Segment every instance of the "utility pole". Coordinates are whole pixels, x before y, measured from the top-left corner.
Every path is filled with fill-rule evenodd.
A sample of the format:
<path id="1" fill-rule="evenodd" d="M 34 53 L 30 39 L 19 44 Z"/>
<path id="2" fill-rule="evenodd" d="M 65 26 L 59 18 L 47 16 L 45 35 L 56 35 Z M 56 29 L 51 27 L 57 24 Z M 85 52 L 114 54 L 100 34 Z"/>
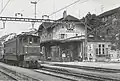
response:
<path id="1" fill-rule="evenodd" d="M 83 57 L 83 61 L 88 59 L 86 59 L 87 55 L 87 18 L 85 16 L 85 24 L 84 22 L 85 26 L 85 37 L 84 48 L 85 48 Z"/>
<path id="2" fill-rule="evenodd" d="M 36 20 L 36 6 L 37 2 L 35 1 L 30 3 L 35 5 L 35 10 L 33 11 L 35 11 L 34 15 L 35 13 L 34 17 Z M 32 22 L 32 29 L 34 29 L 35 22 Z"/>
<path id="3" fill-rule="evenodd" d="M 35 1 L 36 2 L 32 2 L 30 3 L 35 5 L 35 14 L 34 12 L 35 16 L 34 18 L 36 18 L 36 6 L 37 2 Z"/>

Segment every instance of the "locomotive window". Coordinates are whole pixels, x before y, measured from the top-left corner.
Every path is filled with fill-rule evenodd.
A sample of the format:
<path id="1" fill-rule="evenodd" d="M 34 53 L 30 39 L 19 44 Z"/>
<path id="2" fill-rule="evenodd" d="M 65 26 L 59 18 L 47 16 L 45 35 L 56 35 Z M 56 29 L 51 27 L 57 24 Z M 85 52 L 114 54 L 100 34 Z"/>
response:
<path id="1" fill-rule="evenodd" d="M 24 37 L 23 41 L 27 43 L 28 41 L 27 37 Z"/>
<path id="2" fill-rule="evenodd" d="M 34 39 L 34 43 L 37 43 L 38 42 L 38 38 L 35 37 Z"/>
<path id="3" fill-rule="evenodd" d="M 32 37 L 30 37 L 29 40 L 29 42 L 32 42 Z"/>

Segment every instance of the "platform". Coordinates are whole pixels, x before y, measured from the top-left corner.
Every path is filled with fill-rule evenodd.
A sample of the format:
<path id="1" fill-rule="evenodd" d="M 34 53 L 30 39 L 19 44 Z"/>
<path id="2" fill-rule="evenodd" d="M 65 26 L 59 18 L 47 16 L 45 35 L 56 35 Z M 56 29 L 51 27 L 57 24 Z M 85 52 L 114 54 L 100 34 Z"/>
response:
<path id="1" fill-rule="evenodd" d="M 88 68 L 91 67 L 96 67 L 101 68 L 105 69 L 103 68 L 113 69 L 114 72 L 114 68 L 115 69 L 119 69 L 120 70 L 120 63 L 111 63 L 97 62 L 46 62 L 45 60 L 44 64 L 40 64 L 46 68 L 59 69 L 72 72 L 78 73 L 82 74 L 80 73 L 87 75 L 92 76 L 90 75 L 94 76 L 107 78 L 118 79 L 114 81 L 119 81 L 120 81 L 120 76 L 119 78 L 120 74 L 120 71 L 115 72 L 114 73 L 112 72 L 99 71 L 95 70 L 82 69 L 74 68 L 67 66 L 63 66 L 66 65 L 81 66 L 87 66 Z M 113 81 L 115 80 L 111 80 Z"/>
<path id="2" fill-rule="evenodd" d="M 114 69 L 120 69 L 120 63 L 114 63 L 100 62 L 50 62 L 44 61 L 44 63 L 53 64 L 60 64 L 73 65 L 82 66 L 95 67 L 105 68 Z"/>
<path id="3" fill-rule="evenodd" d="M 8 65 L 0 62 L 0 68 L 1 66 L 9 69 L 13 71 L 15 71 L 22 74 L 26 75 L 30 77 L 34 77 L 34 78 L 39 80 L 42 81 L 62 81 L 60 80 L 64 81 L 68 81 L 57 77 L 52 76 L 43 74 L 41 73 L 35 72 L 34 70 L 30 69 L 23 68 L 15 66 Z M 47 77 L 47 78 L 46 79 L 46 77 Z"/>

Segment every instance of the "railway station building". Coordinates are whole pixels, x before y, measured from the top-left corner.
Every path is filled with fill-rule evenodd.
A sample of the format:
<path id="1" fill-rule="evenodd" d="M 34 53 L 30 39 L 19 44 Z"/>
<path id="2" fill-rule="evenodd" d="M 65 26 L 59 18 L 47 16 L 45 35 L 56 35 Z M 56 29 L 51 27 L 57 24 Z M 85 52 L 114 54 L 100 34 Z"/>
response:
<path id="1" fill-rule="evenodd" d="M 73 16 L 69 15 L 68 16 L 66 12 L 64 12 L 63 15 L 64 16 L 56 21 L 73 21 L 75 22 L 64 23 L 60 23 L 52 22 L 54 23 L 48 22 L 44 22 L 40 25 L 38 30 L 38 34 L 40 37 L 40 43 L 41 51 L 43 52 L 44 58 L 45 60 L 56 61 L 79 61 L 77 60 L 81 61 L 85 60 L 90 61 L 94 61 L 100 57 L 102 58 L 104 57 L 105 59 L 109 48 L 110 47 L 108 47 L 110 43 L 109 41 L 101 41 L 103 40 L 96 41 L 98 40 L 92 41 L 95 39 L 88 40 L 88 45 L 86 46 L 89 46 L 90 50 L 88 48 L 87 51 L 87 56 L 85 53 L 85 28 L 84 23 L 80 22 L 82 21 Z M 89 31 L 90 29 L 88 28 L 87 30 Z M 93 51 L 90 51 L 91 49 Z M 97 57 L 96 55 L 97 52 Z"/>

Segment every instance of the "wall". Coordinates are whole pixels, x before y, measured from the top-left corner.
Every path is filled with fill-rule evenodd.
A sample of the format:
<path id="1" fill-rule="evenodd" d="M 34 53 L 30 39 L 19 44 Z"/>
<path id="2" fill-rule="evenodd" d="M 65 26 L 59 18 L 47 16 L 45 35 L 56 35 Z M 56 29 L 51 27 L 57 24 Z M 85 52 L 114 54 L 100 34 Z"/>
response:
<path id="1" fill-rule="evenodd" d="M 68 24 L 66 27 L 65 23 L 64 25 L 56 25 L 58 26 L 54 28 L 53 31 L 53 39 L 56 40 L 61 40 L 66 39 L 71 37 L 80 36 L 85 34 L 84 30 L 84 26 L 77 24 L 75 24 L 71 25 L 71 28 L 72 29 L 73 26 L 73 30 L 69 30 L 67 27 L 70 27 Z M 65 37 L 63 39 L 61 38 L 61 34 L 65 34 Z"/>
<path id="2" fill-rule="evenodd" d="M 117 51 L 113 50 L 110 50 L 110 58 L 111 60 L 116 59 L 118 59 L 117 55 L 118 55 Z"/>
<path id="3" fill-rule="evenodd" d="M 88 56 L 88 60 L 91 60 L 89 59 L 90 55 L 90 53 L 93 57 L 93 61 L 98 60 L 105 60 L 106 59 L 108 54 L 110 54 L 109 50 L 110 52 L 110 47 L 108 46 L 112 43 L 108 42 L 88 42 L 88 50 L 87 48 Z M 104 53 L 103 55 L 103 50 L 101 50 L 101 54 L 97 54 L 96 52 L 96 48 L 98 48 L 99 51 L 99 44 L 103 45 L 104 43 L 105 47 L 104 46 L 105 50 L 104 48 Z M 108 52 L 107 50 L 108 48 Z"/>
<path id="4" fill-rule="evenodd" d="M 114 60 L 118 61 L 119 58 L 120 60 L 120 50 L 110 50 L 110 59 L 114 61 Z"/>
<path id="5" fill-rule="evenodd" d="M 51 40 L 52 40 L 52 34 L 53 36 L 52 30 L 47 30 L 43 28 L 42 31 L 41 35 L 40 36 L 40 42 Z"/>

